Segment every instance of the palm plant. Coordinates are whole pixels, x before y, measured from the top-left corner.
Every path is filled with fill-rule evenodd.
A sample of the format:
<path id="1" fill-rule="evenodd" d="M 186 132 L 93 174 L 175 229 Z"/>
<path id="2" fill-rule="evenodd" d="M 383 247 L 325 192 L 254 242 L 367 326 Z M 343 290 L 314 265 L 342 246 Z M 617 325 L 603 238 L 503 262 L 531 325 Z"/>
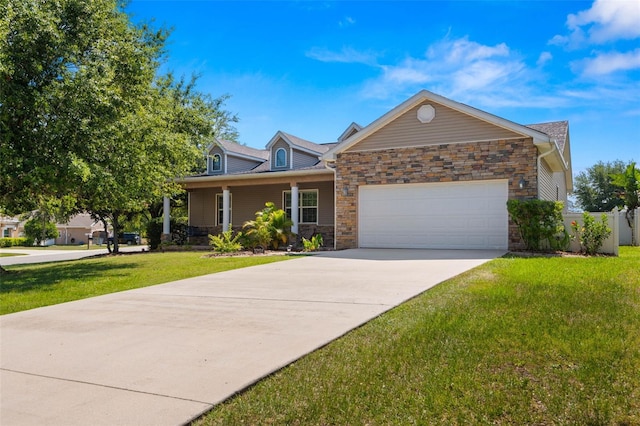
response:
<path id="1" fill-rule="evenodd" d="M 289 238 L 292 221 L 288 219 L 284 210 L 276 208 L 273 202 L 267 202 L 263 210 L 256 212 L 256 220 L 247 221 L 243 226 L 246 236 L 251 239 L 254 244 L 263 248 L 270 247 L 276 250 L 280 244 L 285 244 Z"/>

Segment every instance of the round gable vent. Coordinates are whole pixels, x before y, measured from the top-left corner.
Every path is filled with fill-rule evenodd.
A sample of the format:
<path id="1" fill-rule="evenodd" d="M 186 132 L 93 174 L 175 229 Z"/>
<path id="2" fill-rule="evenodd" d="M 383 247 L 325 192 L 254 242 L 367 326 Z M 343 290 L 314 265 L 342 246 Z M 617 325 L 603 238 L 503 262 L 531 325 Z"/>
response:
<path id="1" fill-rule="evenodd" d="M 422 123 L 429 123 L 434 119 L 435 115 L 435 110 L 433 106 L 429 105 L 424 105 L 419 108 L 417 112 L 417 116 L 418 120 Z"/>

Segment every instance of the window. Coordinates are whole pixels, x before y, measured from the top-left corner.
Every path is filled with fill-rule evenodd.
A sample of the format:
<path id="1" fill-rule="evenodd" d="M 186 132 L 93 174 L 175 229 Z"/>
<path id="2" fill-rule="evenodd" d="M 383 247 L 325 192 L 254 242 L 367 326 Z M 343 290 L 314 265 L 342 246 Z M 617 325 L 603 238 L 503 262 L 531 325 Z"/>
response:
<path id="1" fill-rule="evenodd" d="M 211 158 L 211 162 L 212 162 L 211 166 L 211 170 L 214 172 L 218 172 L 222 170 L 221 166 L 222 166 L 221 156 L 218 154 L 214 154 Z"/>
<path id="2" fill-rule="evenodd" d="M 299 198 L 299 223 L 310 223 L 317 224 L 318 220 L 318 190 L 301 190 L 298 192 Z M 284 191 L 284 209 L 289 219 L 291 218 L 291 191 Z"/>
<path id="3" fill-rule="evenodd" d="M 286 167 L 287 165 L 287 153 L 285 149 L 283 148 L 278 148 L 276 152 L 275 167 L 279 168 L 282 167 Z"/>
<path id="4" fill-rule="evenodd" d="M 220 194 L 216 194 L 216 208 L 217 214 L 216 216 L 217 222 L 216 224 L 221 226 L 224 223 L 223 218 L 223 194 L 219 193 Z M 232 224 L 232 194 L 229 194 L 229 223 Z"/>

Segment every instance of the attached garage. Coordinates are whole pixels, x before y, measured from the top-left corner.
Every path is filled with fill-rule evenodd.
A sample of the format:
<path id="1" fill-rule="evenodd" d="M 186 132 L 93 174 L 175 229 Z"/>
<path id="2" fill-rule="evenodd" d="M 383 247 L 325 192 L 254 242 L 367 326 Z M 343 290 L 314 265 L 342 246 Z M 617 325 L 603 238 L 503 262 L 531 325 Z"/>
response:
<path id="1" fill-rule="evenodd" d="M 508 180 L 491 180 L 489 181 L 475 181 L 436 183 L 365 185 L 358 186 L 358 245 L 363 248 L 416 248 L 439 249 L 508 249 L 508 215 L 506 207 L 508 196 Z"/>

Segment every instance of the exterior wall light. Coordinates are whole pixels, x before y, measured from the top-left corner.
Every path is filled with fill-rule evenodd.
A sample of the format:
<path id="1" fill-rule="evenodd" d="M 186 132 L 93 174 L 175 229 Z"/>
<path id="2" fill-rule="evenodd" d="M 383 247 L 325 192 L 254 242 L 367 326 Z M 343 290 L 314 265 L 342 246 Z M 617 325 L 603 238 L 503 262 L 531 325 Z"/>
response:
<path id="1" fill-rule="evenodd" d="M 525 181 L 523 176 L 521 176 L 519 181 L 518 185 L 520 189 L 524 189 L 526 186 L 527 182 Z"/>

